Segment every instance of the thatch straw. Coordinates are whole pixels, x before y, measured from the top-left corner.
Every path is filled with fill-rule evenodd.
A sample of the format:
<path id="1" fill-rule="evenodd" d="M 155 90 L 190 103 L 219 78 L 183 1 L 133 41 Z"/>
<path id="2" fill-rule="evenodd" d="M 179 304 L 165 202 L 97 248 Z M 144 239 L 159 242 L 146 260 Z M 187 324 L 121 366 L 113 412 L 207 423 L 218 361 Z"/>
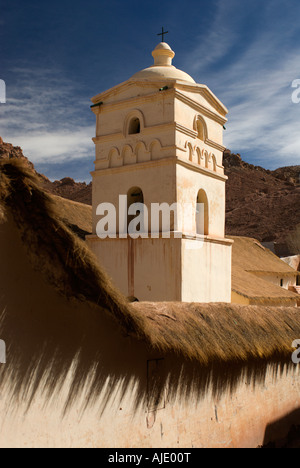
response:
<path id="1" fill-rule="evenodd" d="M 192 360 L 196 360 L 205 365 L 214 362 L 244 362 L 254 359 L 287 359 L 291 362 L 292 343 L 295 339 L 300 338 L 300 314 L 298 308 L 249 306 L 217 303 L 211 304 L 183 303 L 169 303 L 137 303 L 130 305 L 134 310 L 147 317 L 145 332 L 152 346 L 165 353 L 175 351 Z"/>
<path id="2" fill-rule="evenodd" d="M 56 208 L 60 217 L 68 227 L 80 237 L 84 240 L 85 236 L 92 233 L 92 206 L 76 202 L 56 196 L 52 195 Z"/>
<path id="3" fill-rule="evenodd" d="M 230 236 L 230 239 L 234 240 L 233 248 L 234 254 L 234 264 L 247 271 L 252 272 L 270 273 L 289 274 L 293 275 L 295 272 L 289 265 L 280 259 L 272 252 L 268 249 L 262 246 L 260 242 L 253 238 Z"/>
<path id="4" fill-rule="evenodd" d="M 268 302 L 269 304 L 276 303 L 276 300 L 280 299 L 281 304 L 291 305 L 295 303 L 298 295 L 264 279 L 264 277 L 270 276 L 288 277 L 294 278 L 298 273 L 270 251 L 262 246 L 257 240 L 251 238 L 239 237 L 229 237 L 234 240 L 232 255 L 232 290 L 240 295 L 250 299 L 257 304 L 262 304 Z"/>

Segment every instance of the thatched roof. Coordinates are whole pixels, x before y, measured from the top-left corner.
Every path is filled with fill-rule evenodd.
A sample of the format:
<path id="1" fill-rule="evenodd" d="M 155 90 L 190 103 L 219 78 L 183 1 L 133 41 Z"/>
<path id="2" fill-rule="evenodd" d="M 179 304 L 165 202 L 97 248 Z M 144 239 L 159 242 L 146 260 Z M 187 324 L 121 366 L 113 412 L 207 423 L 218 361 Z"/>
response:
<path id="1" fill-rule="evenodd" d="M 98 309 L 100 321 L 103 313 L 108 314 L 123 331 L 135 339 L 143 340 L 150 348 L 166 353 L 175 353 L 203 364 L 235 360 L 239 362 L 252 359 L 286 358 L 290 360 L 292 341 L 300 337 L 300 314 L 296 308 L 249 307 L 225 304 L 204 304 L 164 303 L 160 304 L 140 303 L 129 305 L 125 298 L 115 288 L 83 241 L 70 230 L 70 212 L 63 212 L 66 206 L 79 207 L 68 202 L 65 207 L 39 187 L 38 181 L 33 173 L 18 161 L 0 161 L 0 221 L 4 222 L 5 214 L 12 216 L 21 236 L 25 250 L 31 263 L 59 293 L 73 300 L 92 303 Z M 63 220 L 68 218 L 68 224 Z"/>
<path id="2" fill-rule="evenodd" d="M 229 237 L 234 240 L 233 251 L 233 261 L 234 267 L 238 267 L 249 272 L 268 274 L 278 273 L 283 276 L 288 275 L 295 275 L 295 271 L 272 252 L 268 249 L 261 245 L 261 243 L 255 239 L 244 237 L 236 237 Z"/>
<path id="3" fill-rule="evenodd" d="M 53 201 L 59 214 L 62 219 L 71 229 L 77 235 L 84 240 L 85 236 L 92 233 L 92 207 L 86 204 L 80 203 L 52 195 Z"/>
<path id="4" fill-rule="evenodd" d="M 264 279 L 263 276 L 274 275 L 282 277 L 290 276 L 292 277 L 297 275 L 296 271 L 269 250 L 261 245 L 256 239 L 241 237 L 229 237 L 234 240 L 232 255 L 232 290 L 238 294 L 251 299 L 257 303 L 263 303 L 268 299 L 270 303 L 274 300 L 280 299 L 282 304 L 286 303 L 287 305 L 299 298 L 297 294 L 282 288 Z"/>
<path id="5" fill-rule="evenodd" d="M 218 303 L 210 304 L 184 303 L 134 303 L 131 307 L 137 312 L 146 317 L 145 330 L 148 338 L 153 346 L 164 352 L 173 351 L 184 354 L 188 358 L 197 360 L 204 364 L 217 361 L 221 362 L 236 361 L 244 362 L 248 360 L 260 358 L 266 360 L 281 356 L 291 358 L 291 345 L 294 337 L 300 336 L 300 314 L 298 308 L 276 307 L 248 306 Z"/>
<path id="6" fill-rule="evenodd" d="M 251 300 L 252 303 L 259 304 L 263 304 L 267 302 L 271 305 L 273 302 L 275 306 L 279 302 L 283 305 L 292 305 L 299 299 L 299 295 L 291 291 L 287 290 L 268 281 L 257 277 L 253 274 L 249 273 L 242 269 L 237 267 L 233 267 L 232 274 L 232 291 Z"/>

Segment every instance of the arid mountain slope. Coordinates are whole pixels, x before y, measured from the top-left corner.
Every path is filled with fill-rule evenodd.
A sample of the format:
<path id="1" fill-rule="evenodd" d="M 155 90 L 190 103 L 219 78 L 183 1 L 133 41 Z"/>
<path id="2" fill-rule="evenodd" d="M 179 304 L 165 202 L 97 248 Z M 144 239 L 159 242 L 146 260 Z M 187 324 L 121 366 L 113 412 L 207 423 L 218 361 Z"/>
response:
<path id="1" fill-rule="evenodd" d="M 263 242 L 275 241 L 280 243 L 284 242 L 288 234 L 295 229 L 300 220 L 300 185 L 299 181 L 300 171 L 300 166 L 294 166 L 271 171 L 245 163 L 239 155 L 233 154 L 227 149 L 224 154 L 224 160 L 225 172 L 228 177 L 227 187 L 226 228 L 227 234 L 253 237 Z"/>
<path id="2" fill-rule="evenodd" d="M 2 138 L 0 136 L 0 159 L 6 158 L 10 159 L 14 158 L 21 159 L 40 177 L 43 187 L 49 192 L 58 196 L 78 202 L 91 205 L 92 203 L 92 184 L 87 184 L 84 182 L 76 182 L 72 179 L 67 177 L 59 181 L 51 182 L 45 175 L 39 174 L 35 170 L 34 165 L 24 156 L 21 147 L 15 147 L 11 144 L 3 142 Z"/>

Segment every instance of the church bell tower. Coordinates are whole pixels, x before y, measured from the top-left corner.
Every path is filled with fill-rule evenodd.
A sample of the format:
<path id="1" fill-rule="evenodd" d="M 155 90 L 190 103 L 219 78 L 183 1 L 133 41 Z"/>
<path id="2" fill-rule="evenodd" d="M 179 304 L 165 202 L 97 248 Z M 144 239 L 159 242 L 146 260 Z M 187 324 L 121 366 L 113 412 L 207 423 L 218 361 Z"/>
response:
<path id="1" fill-rule="evenodd" d="M 96 136 L 94 140 L 96 151 L 95 170 L 92 174 L 93 180 L 93 235 L 87 237 L 88 244 L 123 295 L 135 297 L 141 301 L 231 302 L 231 255 L 232 241 L 225 238 L 225 185 L 227 178 L 224 174 L 223 159 L 223 129 L 228 111 L 207 86 L 195 82 L 191 76 L 171 65 L 175 54 L 167 43 L 161 41 L 152 53 L 155 64 L 135 74 L 126 81 L 94 97 L 92 109 L 96 117 Z M 99 235 L 99 227 L 105 213 L 106 203 L 115 208 L 115 233 L 105 238 Z M 135 212 L 139 219 L 140 236 L 131 236 L 129 227 L 134 218 L 133 206 L 141 207 Z M 180 216 L 171 209 L 168 224 L 162 214 L 163 210 L 174 206 L 179 207 Z"/>

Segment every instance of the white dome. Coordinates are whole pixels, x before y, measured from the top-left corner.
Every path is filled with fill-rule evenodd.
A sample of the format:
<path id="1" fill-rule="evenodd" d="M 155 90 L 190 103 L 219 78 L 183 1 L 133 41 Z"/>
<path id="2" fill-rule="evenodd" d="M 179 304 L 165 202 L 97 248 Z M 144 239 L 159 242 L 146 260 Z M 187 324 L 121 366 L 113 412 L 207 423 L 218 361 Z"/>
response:
<path id="1" fill-rule="evenodd" d="M 166 80 L 177 81 L 177 80 L 195 83 L 194 79 L 189 75 L 183 71 L 178 69 L 172 65 L 172 59 L 174 58 L 175 54 L 167 43 L 161 42 L 156 47 L 152 53 L 152 55 L 154 58 L 154 65 L 151 66 L 138 72 L 131 77 L 130 80 L 145 81 L 162 80 Z"/>

